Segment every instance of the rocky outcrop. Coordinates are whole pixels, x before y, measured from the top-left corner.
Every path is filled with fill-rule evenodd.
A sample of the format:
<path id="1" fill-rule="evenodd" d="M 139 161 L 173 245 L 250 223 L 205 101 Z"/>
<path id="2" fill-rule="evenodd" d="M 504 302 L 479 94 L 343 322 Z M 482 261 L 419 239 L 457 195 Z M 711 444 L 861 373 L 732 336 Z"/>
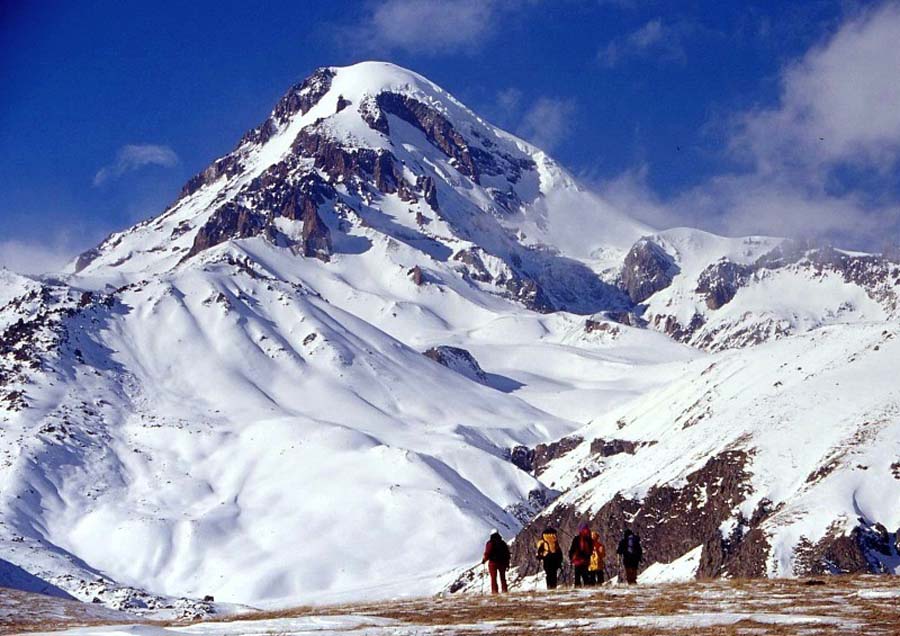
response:
<path id="1" fill-rule="evenodd" d="M 411 124 L 423 132 L 428 140 L 450 158 L 459 172 L 471 178 L 475 183 L 479 183 L 479 172 L 466 140 L 442 114 L 420 102 L 407 96 L 389 92 L 382 92 L 376 97 L 376 102 L 381 111 L 395 116 Z"/>
<path id="2" fill-rule="evenodd" d="M 734 544 L 724 545 L 719 526 L 733 517 L 735 508 L 749 493 L 748 453 L 734 449 L 711 457 L 704 466 L 686 477 L 683 486 L 678 487 L 667 485 L 651 487 L 642 499 L 633 499 L 617 494 L 593 514 L 585 514 L 572 505 L 557 506 L 536 517 L 517 537 L 512 549 L 513 561 L 523 576 L 538 573 L 539 565 L 533 557 L 533 547 L 543 528 L 549 525 L 557 528 L 564 546 L 576 534 L 579 525 L 586 522 L 600 532 L 609 553 L 613 552 L 624 528 L 629 527 L 641 536 L 645 557 L 642 569 L 655 562 L 668 563 L 703 545 L 703 554 L 716 552 L 717 558 L 708 557 L 700 575 L 713 576 L 726 572 L 736 576 L 763 571 L 768 550 L 759 534 L 751 536 L 747 525 L 739 538 L 729 538 Z M 754 521 L 758 525 L 766 517 L 762 516 Z M 610 558 L 607 565 L 612 566 L 614 559 Z M 742 548 L 742 543 L 752 541 Z"/>
<path id="3" fill-rule="evenodd" d="M 432 209 L 436 211 L 440 210 L 437 193 L 437 187 L 432 177 L 428 176 L 420 176 L 417 181 L 417 187 L 423 194 L 424 200 Z"/>
<path id="4" fill-rule="evenodd" d="M 388 151 L 363 148 L 346 149 L 341 144 L 313 126 L 303 129 L 298 135 L 292 145 L 294 152 L 301 156 L 313 159 L 316 167 L 337 181 L 355 185 L 358 190 L 364 189 L 366 184 L 372 183 L 379 192 L 386 194 L 397 193 L 401 200 L 414 201 L 418 199 L 413 187 L 406 181 L 395 157 Z"/>
<path id="5" fill-rule="evenodd" d="M 329 91 L 334 71 L 328 68 L 320 68 L 302 82 L 292 87 L 279 101 L 268 118 L 260 125 L 246 133 L 240 140 L 236 149 L 229 154 L 217 160 L 201 172 L 189 179 L 180 192 L 179 198 L 189 196 L 204 186 L 212 183 L 223 177 L 234 177 L 243 170 L 240 148 L 248 144 L 263 144 L 270 140 L 273 135 L 297 113 L 305 114 Z"/>
<path id="6" fill-rule="evenodd" d="M 859 517 L 858 524 L 847 534 L 840 528 L 843 524 L 835 523 L 821 539 L 814 543 L 805 537 L 801 538 L 795 550 L 794 574 L 799 575 L 845 574 L 854 573 L 885 573 L 890 571 L 887 563 L 894 560 L 896 549 L 892 544 L 891 534 L 882 524 L 869 522 Z"/>
<path id="7" fill-rule="evenodd" d="M 231 201 L 218 208 L 198 231 L 185 260 L 203 251 L 228 240 L 254 237 L 261 235 L 273 242 L 277 242 L 281 236 L 273 222 L 275 218 L 280 217 L 303 222 L 303 228 L 298 250 L 304 255 L 327 261 L 332 253 L 332 243 L 329 229 L 318 213 L 319 208 L 337 196 L 333 188 L 314 172 L 307 173 L 295 181 L 288 177 L 290 169 L 286 162 L 280 162 L 252 181 L 242 193 L 241 203 Z M 283 243 L 290 243 L 287 238 L 283 236 Z"/>
<path id="8" fill-rule="evenodd" d="M 538 444 L 534 450 L 532 462 L 532 467 L 535 475 L 538 476 L 544 471 L 549 463 L 554 460 L 562 457 L 576 448 L 584 441 L 582 437 L 578 436 L 569 436 L 548 444 Z"/>
<path id="9" fill-rule="evenodd" d="M 470 143 L 441 112 L 409 96 L 386 91 L 378 94 L 373 103 L 360 105 L 360 111 L 364 119 L 370 127 L 386 135 L 390 134 L 387 114 L 395 116 L 420 130 L 429 142 L 444 153 L 458 171 L 480 184 L 482 175 L 504 176 L 511 185 L 519 181 L 524 171 L 534 170 L 536 166 L 530 158 L 514 157 L 500 150 L 493 141 L 482 135 L 474 133 L 477 143 Z M 501 208 L 511 210 L 518 201 L 517 195 L 511 190 L 492 190 L 492 196 Z"/>
<path id="10" fill-rule="evenodd" d="M 209 248 L 231 239 L 249 238 L 261 234 L 270 227 L 265 216 L 232 202 L 228 202 L 215 211 L 195 236 L 192 246 L 185 258 L 189 258 Z"/>
<path id="11" fill-rule="evenodd" d="M 721 308 L 733 299 L 737 292 L 746 282 L 752 274 L 752 268 L 723 259 L 710 265 L 700 274 L 696 291 L 703 296 L 708 307 L 713 310 Z"/>
<path id="12" fill-rule="evenodd" d="M 416 265 L 408 271 L 408 275 L 412 281 L 416 286 L 420 286 L 424 285 L 426 281 L 426 277 L 423 271 L 420 266 Z"/>
<path id="13" fill-rule="evenodd" d="M 604 333 L 614 337 L 619 335 L 620 331 L 619 327 L 609 322 L 592 319 L 587 319 L 584 324 L 584 329 L 585 333 Z"/>
<path id="14" fill-rule="evenodd" d="M 305 257 L 314 257 L 324 262 L 328 262 L 332 253 L 332 244 L 330 231 L 318 214 L 317 209 L 310 207 L 305 210 L 302 217 L 303 225 L 300 249 Z"/>
<path id="15" fill-rule="evenodd" d="M 534 280 L 526 275 L 521 273 L 514 268 L 517 260 L 515 255 L 511 258 L 513 262 L 512 267 L 497 257 L 487 254 L 482 248 L 473 247 L 460 250 L 453 255 L 452 259 L 467 266 L 462 270 L 463 276 L 470 280 L 492 285 L 503 291 L 505 296 L 518 301 L 530 309 L 541 312 L 549 312 L 556 309 L 540 285 Z M 497 266 L 493 268 L 496 273 L 492 273 L 485 262 L 486 259 L 494 259 Z"/>
<path id="16" fill-rule="evenodd" d="M 183 187 L 178 198 L 183 198 L 194 193 L 204 186 L 212 183 L 223 177 L 233 177 L 240 173 L 243 168 L 241 161 L 237 154 L 232 153 L 215 161 L 205 169 L 190 179 Z"/>
<path id="17" fill-rule="evenodd" d="M 445 345 L 440 345 L 426 350 L 423 354 L 427 357 L 455 372 L 481 384 L 487 384 L 487 376 L 477 361 L 467 349 Z"/>
<path id="18" fill-rule="evenodd" d="M 590 448 L 590 454 L 601 457 L 609 457 L 623 453 L 633 455 L 640 444 L 627 440 L 617 439 L 607 440 L 598 438 L 591 441 Z"/>
<path id="19" fill-rule="evenodd" d="M 655 293 L 668 287 L 679 270 L 673 258 L 661 247 L 653 241 L 647 238 L 642 238 L 632 247 L 626 256 L 620 278 L 620 285 L 627 293 L 632 302 L 636 304 L 642 303 Z"/>
<path id="20" fill-rule="evenodd" d="M 84 251 L 77 257 L 74 269 L 75 273 L 79 273 L 87 267 L 99 257 L 102 252 L 100 246 L 98 246 Z"/>
<path id="21" fill-rule="evenodd" d="M 533 449 L 523 445 L 518 445 L 506 450 L 506 459 L 524 471 L 531 473 L 534 469 L 534 458 L 535 454 Z"/>

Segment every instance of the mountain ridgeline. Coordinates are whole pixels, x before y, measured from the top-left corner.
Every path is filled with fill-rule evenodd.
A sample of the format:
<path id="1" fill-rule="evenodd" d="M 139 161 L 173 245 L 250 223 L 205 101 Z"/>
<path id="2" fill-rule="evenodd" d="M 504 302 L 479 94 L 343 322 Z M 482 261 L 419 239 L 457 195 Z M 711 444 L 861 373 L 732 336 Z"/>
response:
<path id="1" fill-rule="evenodd" d="M 630 218 L 581 185 L 541 150 L 491 125 L 429 80 L 388 63 L 365 62 L 345 68 L 321 68 L 285 93 L 268 118 L 184 186 L 176 201 L 160 215 L 112 235 L 57 275 L 34 279 L 0 271 L 0 584 L 14 584 L 14 571 L 82 599 L 142 612 L 168 607 L 188 615 L 215 611 L 205 595 L 232 602 L 296 603 L 465 587 L 466 570 L 492 526 L 511 537 L 518 581 L 534 584 L 533 542 L 547 524 L 566 532 L 589 520 L 610 545 L 626 525 L 641 533 L 646 567 L 705 576 L 783 576 L 827 572 L 897 572 L 900 517 L 900 391 L 898 387 L 900 262 L 891 254 L 864 254 L 774 237 L 723 237 L 688 228 L 657 230 Z M 423 536 L 442 548 L 437 555 L 420 549 Z"/>

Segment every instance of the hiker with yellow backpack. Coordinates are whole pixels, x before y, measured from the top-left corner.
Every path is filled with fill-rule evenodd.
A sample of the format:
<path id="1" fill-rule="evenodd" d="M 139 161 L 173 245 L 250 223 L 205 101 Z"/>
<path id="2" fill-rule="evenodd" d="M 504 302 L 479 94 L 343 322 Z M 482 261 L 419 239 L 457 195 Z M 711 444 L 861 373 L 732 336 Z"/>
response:
<path id="1" fill-rule="evenodd" d="M 558 578 L 558 573 L 562 566 L 563 562 L 563 553 L 559 544 L 556 530 L 551 527 L 547 527 L 543 532 L 541 537 L 537 542 L 537 558 L 542 561 L 543 567 L 546 577 L 547 590 L 551 590 L 557 588 Z"/>
<path id="2" fill-rule="evenodd" d="M 605 547 L 601 540 L 598 531 L 592 531 L 593 546 L 593 550 L 590 558 L 588 570 L 589 574 L 589 585 L 602 585 L 605 579 L 604 572 L 604 565 L 606 553 Z"/>

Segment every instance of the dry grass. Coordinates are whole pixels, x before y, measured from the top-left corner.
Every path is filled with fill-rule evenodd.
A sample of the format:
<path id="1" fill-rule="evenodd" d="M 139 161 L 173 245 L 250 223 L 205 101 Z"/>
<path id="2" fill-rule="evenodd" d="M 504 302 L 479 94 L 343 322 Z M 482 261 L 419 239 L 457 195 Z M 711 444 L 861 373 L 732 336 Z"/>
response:
<path id="1" fill-rule="evenodd" d="M 825 577 L 810 585 L 808 580 L 751 580 L 707 581 L 631 588 L 603 587 L 590 590 L 558 590 L 554 592 L 519 592 L 500 596 L 466 595 L 315 607 L 303 607 L 226 617 L 217 622 L 288 619 L 297 617 L 350 615 L 397 620 L 396 628 L 378 628 L 378 633 L 409 633 L 466 635 L 487 633 L 560 635 L 585 634 L 648 636 L 666 635 L 679 636 L 819 635 L 861 633 L 871 636 L 897 636 L 900 632 L 900 578 L 883 576 Z M 45 630 L 66 625 L 45 623 L 34 627 Z M 367 628 L 359 628 L 355 633 L 364 634 Z"/>

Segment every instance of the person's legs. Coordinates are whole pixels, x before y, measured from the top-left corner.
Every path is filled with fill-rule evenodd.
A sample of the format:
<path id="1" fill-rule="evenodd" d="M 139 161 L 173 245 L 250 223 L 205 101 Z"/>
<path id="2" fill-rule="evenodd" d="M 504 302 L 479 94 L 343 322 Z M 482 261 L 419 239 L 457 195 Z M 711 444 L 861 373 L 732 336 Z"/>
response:
<path id="1" fill-rule="evenodd" d="M 491 594 L 498 594 L 497 571 L 497 567 L 493 561 L 488 561 L 488 567 L 490 576 L 491 584 Z"/>
<path id="2" fill-rule="evenodd" d="M 546 575 L 547 587 L 548 590 L 557 588 L 558 578 L 557 580 L 558 570 L 555 568 L 551 568 L 546 570 L 545 571 Z"/>
<path id="3" fill-rule="evenodd" d="M 629 567 L 625 566 L 626 580 L 627 584 L 635 584 L 637 576 L 637 567 Z"/>
<path id="4" fill-rule="evenodd" d="M 605 574 L 603 569 L 596 571 L 595 574 L 595 584 L 600 585 L 604 584 L 605 578 Z"/>
<path id="5" fill-rule="evenodd" d="M 575 587 L 580 587 L 587 584 L 588 577 L 587 566 L 580 566 L 574 569 L 574 583 Z"/>
<path id="6" fill-rule="evenodd" d="M 596 573 L 593 571 L 589 570 L 587 574 L 586 583 L 587 586 L 591 586 L 595 585 L 596 581 Z"/>
<path id="7" fill-rule="evenodd" d="M 500 579 L 501 586 L 501 590 L 503 593 L 507 593 L 508 589 L 506 577 L 506 568 L 498 568 Z"/>

